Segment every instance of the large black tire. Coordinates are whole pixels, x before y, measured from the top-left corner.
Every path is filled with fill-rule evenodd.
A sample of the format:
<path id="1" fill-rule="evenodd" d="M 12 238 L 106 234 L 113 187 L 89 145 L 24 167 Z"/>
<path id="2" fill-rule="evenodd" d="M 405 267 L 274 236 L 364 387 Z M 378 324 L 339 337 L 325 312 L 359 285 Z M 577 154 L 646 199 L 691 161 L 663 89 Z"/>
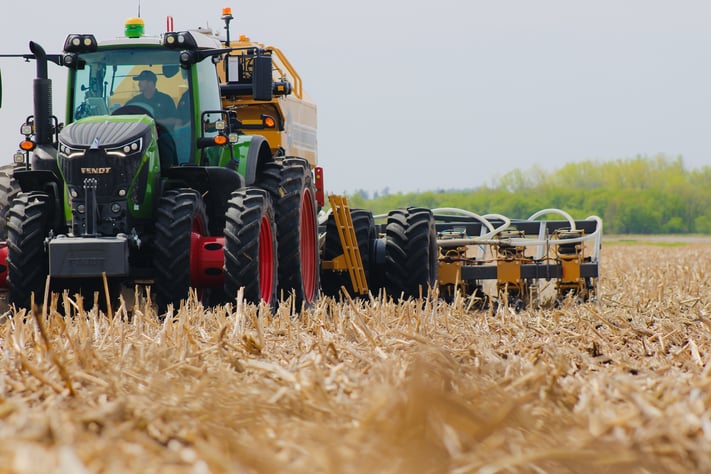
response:
<path id="1" fill-rule="evenodd" d="M 191 250 L 192 232 L 207 236 L 208 222 L 205 207 L 202 197 L 196 190 L 186 189 L 167 190 L 159 201 L 156 213 L 155 235 L 153 260 L 155 269 L 155 290 L 158 307 L 161 314 L 165 312 L 169 304 L 173 304 L 177 310 L 181 301 L 187 298 L 191 287 L 191 260 L 193 256 Z"/>
<path id="2" fill-rule="evenodd" d="M 7 240 L 8 235 L 7 226 L 7 222 L 9 210 L 12 204 L 13 199 L 18 195 L 21 190 L 18 182 L 13 177 L 13 172 L 15 168 L 14 164 L 0 166 L 0 241 Z"/>
<path id="3" fill-rule="evenodd" d="M 389 212 L 386 228 L 385 283 L 388 293 L 396 299 L 402 297 L 406 299 L 426 295 L 429 288 L 434 288 L 438 281 L 438 267 L 439 251 L 437 243 L 437 236 L 434 218 L 430 210 L 419 208 L 407 208 Z"/>
<path id="4" fill-rule="evenodd" d="M 367 283 L 370 291 L 377 290 L 371 286 L 373 281 L 371 264 L 374 260 L 373 255 L 374 244 L 377 236 L 372 212 L 361 209 L 352 209 L 351 213 L 357 244 L 359 249 Z M 340 271 L 323 270 L 321 276 L 322 291 L 329 296 L 341 296 L 341 286 L 345 287 L 350 296 L 356 296 L 354 288 L 349 273 Z M 323 260 L 331 260 L 342 254 L 343 250 L 334 217 L 331 213 L 326 223 L 326 236 L 323 254 Z"/>
<path id="5" fill-rule="evenodd" d="M 234 300 L 240 288 L 244 288 L 243 298 L 248 302 L 258 304 L 263 301 L 275 309 L 278 302 L 277 293 L 277 273 L 278 269 L 277 252 L 276 227 L 271 199 L 266 191 L 254 187 L 232 192 L 226 214 L 224 255 L 225 253 L 225 276 L 224 287 L 228 299 Z"/>
<path id="6" fill-rule="evenodd" d="M 49 197 L 46 193 L 33 192 L 18 194 L 9 210 L 7 225 L 8 235 L 8 271 L 9 303 L 19 308 L 29 308 L 33 292 L 36 304 L 41 305 L 43 301 L 45 285 L 48 272 L 48 256 L 45 250 L 45 239 L 48 235 L 52 212 Z"/>
<path id="7" fill-rule="evenodd" d="M 312 174 L 309 164 L 305 159 L 288 157 L 280 163 L 270 163 L 264 166 L 257 185 L 269 191 L 274 202 L 277 231 L 279 272 L 278 279 L 279 292 L 284 297 L 294 294 L 296 308 L 313 305 L 318 296 L 320 275 L 319 268 L 317 210 Z"/>

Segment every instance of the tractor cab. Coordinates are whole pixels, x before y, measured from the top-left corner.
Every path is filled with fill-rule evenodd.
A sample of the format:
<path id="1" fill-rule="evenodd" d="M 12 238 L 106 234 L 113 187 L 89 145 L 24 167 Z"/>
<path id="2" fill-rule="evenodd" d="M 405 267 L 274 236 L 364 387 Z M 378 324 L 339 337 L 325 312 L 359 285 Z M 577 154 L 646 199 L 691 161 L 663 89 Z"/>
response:
<path id="1" fill-rule="evenodd" d="M 92 117 L 113 116 L 108 121 L 125 121 L 128 115 L 145 115 L 155 122 L 162 169 L 190 163 L 199 164 L 206 154 L 208 161 L 220 150 L 209 150 L 209 146 L 200 147 L 207 149 L 204 154 L 198 154 L 198 139 L 213 138 L 219 133 L 215 123 L 223 120 L 219 89 L 214 65 L 210 60 L 180 65 L 181 50 L 166 48 L 164 39 L 144 37 L 113 40 L 97 45 L 90 35 L 72 35 L 66 40 L 64 62 L 70 69 L 68 97 L 66 115 L 68 124 L 96 121 Z M 204 35 L 187 33 L 190 39 L 185 47 L 207 50 L 220 48 L 220 43 Z"/>

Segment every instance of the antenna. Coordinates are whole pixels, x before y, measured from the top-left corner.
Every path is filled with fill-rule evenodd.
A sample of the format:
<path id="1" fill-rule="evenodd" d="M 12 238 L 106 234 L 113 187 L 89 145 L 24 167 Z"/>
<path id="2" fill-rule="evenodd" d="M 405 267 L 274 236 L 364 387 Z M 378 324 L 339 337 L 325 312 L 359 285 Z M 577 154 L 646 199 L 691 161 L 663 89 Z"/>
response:
<path id="1" fill-rule="evenodd" d="M 226 37 L 226 41 L 224 43 L 227 48 L 231 47 L 230 42 L 230 23 L 234 18 L 232 14 L 232 9 L 228 7 L 224 8 L 223 7 L 221 19 L 225 22 Z"/>
<path id="2" fill-rule="evenodd" d="M 224 44 L 227 48 L 231 48 L 230 39 L 230 22 L 234 19 L 231 8 L 227 7 L 222 9 L 222 14 L 221 19 L 225 22 L 226 38 Z M 230 82 L 229 71 L 229 61 L 230 53 L 228 50 L 227 57 L 224 62 L 225 82 Z"/>
<path id="3" fill-rule="evenodd" d="M 141 4 L 140 0 L 138 0 L 138 15 L 137 15 L 139 19 L 141 16 Z"/>

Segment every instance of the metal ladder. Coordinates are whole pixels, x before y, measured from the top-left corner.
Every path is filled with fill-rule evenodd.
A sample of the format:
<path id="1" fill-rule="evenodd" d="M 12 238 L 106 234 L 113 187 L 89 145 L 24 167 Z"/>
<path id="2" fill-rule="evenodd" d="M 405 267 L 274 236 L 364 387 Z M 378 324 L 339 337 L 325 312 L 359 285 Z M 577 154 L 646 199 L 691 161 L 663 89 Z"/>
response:
<path id="1" fill-rule="evenodd" d="M 349 206 L 345 196 L 328 195 L 339 237 L 343 251 L 342 255 L 333 260 L 332 270 L 342 270 L 347 269 L 355 292 L 361 295 L 368 295 L 368 287 L 366 278 Z"/>

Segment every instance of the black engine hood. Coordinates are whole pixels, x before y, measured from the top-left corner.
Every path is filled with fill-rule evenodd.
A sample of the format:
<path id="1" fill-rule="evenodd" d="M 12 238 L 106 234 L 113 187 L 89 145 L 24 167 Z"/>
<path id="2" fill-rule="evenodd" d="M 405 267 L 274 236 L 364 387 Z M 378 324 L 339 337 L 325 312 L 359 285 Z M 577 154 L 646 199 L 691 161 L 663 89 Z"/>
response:
<path id="1" fill-rule="evenodd" d="M 81 121 L 73 123 L 67 126 L 60 132 L 59 136 L 60 142 L 70 147 L 83 148 L 103 148 L 121 145 L 144 136 L 148 134 L 152 125 L 138 120 L 134 121 L 95 121 Z"/>

